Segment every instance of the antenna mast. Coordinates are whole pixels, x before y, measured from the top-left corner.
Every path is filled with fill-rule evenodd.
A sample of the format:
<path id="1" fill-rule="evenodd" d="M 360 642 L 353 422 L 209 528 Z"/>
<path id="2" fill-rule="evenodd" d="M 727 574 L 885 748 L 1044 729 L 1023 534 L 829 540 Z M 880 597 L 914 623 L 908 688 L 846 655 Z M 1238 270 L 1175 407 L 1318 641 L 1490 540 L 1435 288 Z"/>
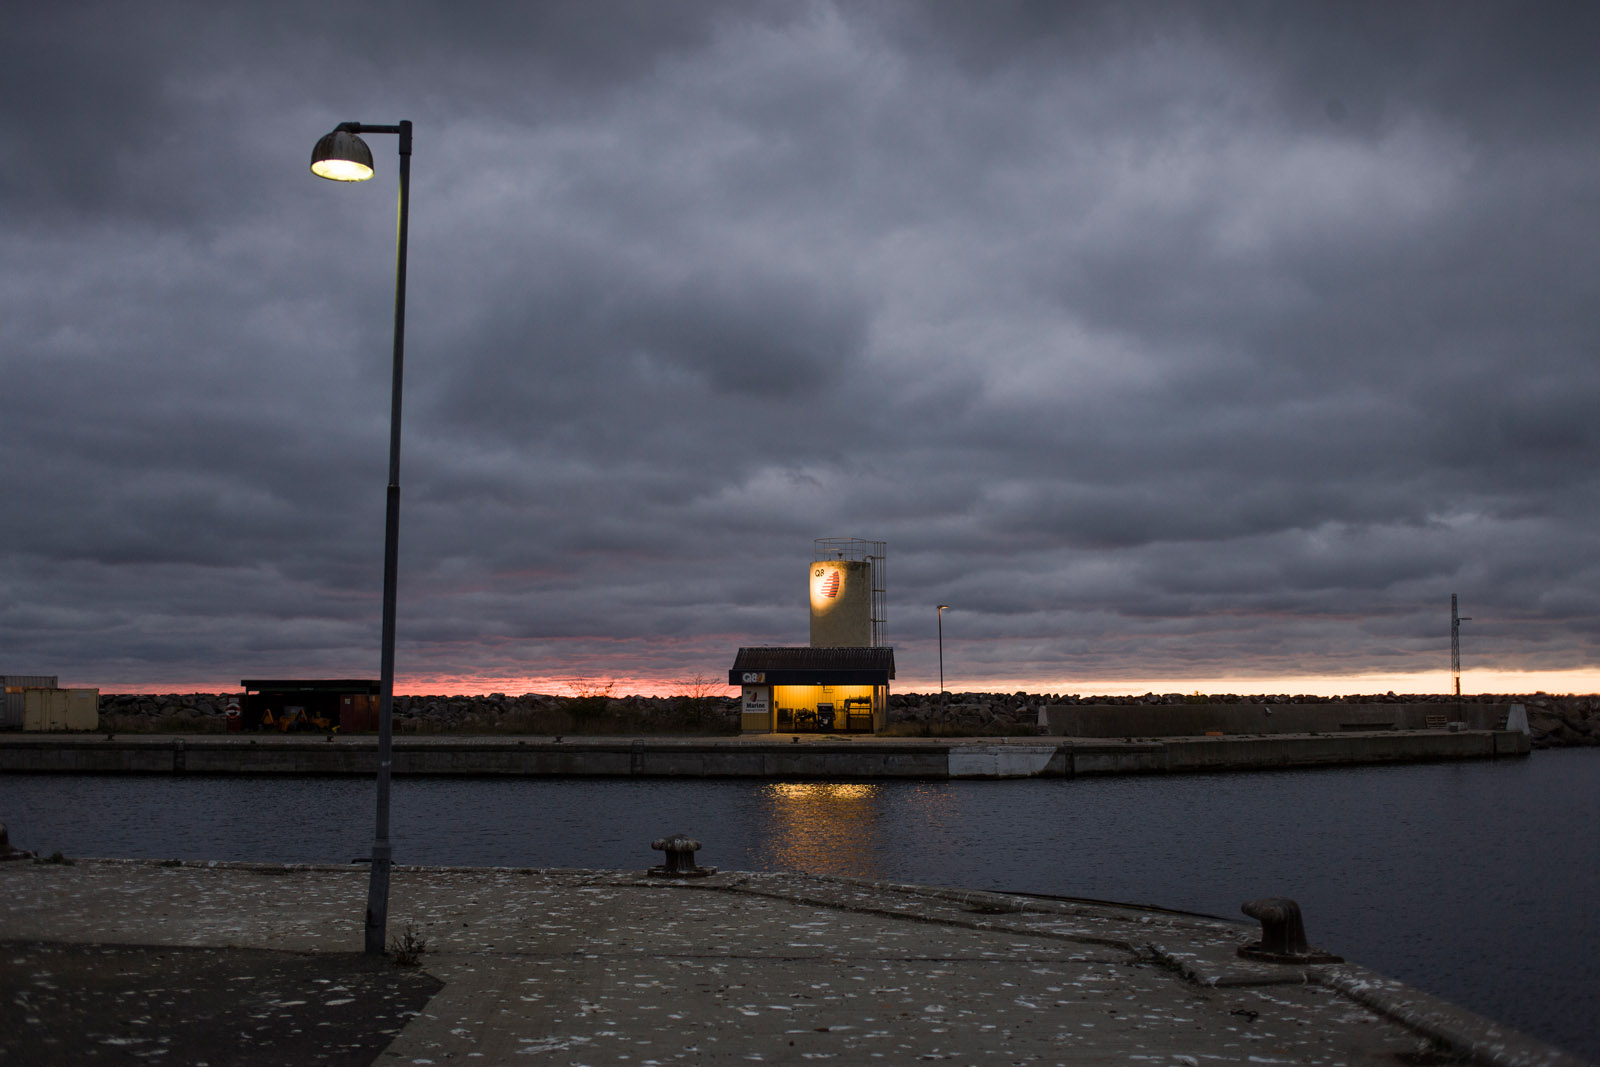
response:
<path id="1" fill-rule="evenodd" d="M 1459 698 L 1461 693 L 1460 682 L 1460 623 L 1464 621 L 1472 621 L 1470 617 L 1463 618 L 1458 615 L 1458 599 L 1456 594 L 1451 594 L 1451 668 L 1454 684 L 1454 695 Z"/>

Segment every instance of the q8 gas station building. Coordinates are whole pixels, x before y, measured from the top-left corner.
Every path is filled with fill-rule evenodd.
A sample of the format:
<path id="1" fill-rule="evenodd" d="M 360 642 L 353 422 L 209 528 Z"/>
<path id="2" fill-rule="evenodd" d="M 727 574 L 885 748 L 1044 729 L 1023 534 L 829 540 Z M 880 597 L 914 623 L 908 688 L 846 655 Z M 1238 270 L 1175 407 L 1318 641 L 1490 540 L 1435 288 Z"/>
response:
<path id="1" fill-rule="evenodd" d="M 890 681 L 895 677 L 894 649 L 883 643 L 886 609 L 886 543 L 855 538 L 816 539 L 807 573 L 811 641 L 808 646 L 741 646 L 729 673 L 729 685 L 741 688 L 743 730 L 748 733 L 873 733 L 883 728 L 886 719 Z"/>

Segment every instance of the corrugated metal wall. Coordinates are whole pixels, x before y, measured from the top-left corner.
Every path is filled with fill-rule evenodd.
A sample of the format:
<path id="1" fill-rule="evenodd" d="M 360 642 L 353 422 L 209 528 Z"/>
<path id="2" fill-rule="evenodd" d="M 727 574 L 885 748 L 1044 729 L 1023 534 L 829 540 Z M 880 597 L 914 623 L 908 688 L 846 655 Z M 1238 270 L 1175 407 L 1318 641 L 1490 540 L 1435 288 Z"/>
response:
<path id="1" fill-rule="evenodd" d="M 28 731 L 83 731 L 96 729 L 98 725 L 98 690 L 89 688 L 61 689 L 30 687 L 23 690 L 24 704 L 23 730 Z"/>
<path id="2" fill-rule="evenodd" d="M 58 687 L 58 676 L 42 676 L 0 675 L 0 686 L 4 687 L 5 699 L 3 708 L 0 712 L 0 729 L 21 729 L 24 721 L 24 704 L 23 689 L 28 688 L 49 688 L 53 689 Z"/>

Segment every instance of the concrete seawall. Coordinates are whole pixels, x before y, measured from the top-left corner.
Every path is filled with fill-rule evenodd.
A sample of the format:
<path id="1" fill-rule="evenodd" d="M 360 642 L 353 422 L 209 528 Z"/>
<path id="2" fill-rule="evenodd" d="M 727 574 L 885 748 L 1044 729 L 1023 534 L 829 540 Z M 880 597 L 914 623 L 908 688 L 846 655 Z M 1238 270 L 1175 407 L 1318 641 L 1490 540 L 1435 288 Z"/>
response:
<path id="1" fill-rule="evenodd" d="M 1092 738 L 936 739 L 728 738 L 688 739 L 440 737 L 395 739 L 392 768 L 395 775 L 471 776 L 673 777 L 915 779 L 1054 777 L 1257 770 L 1299 767 L 1527 756 L 1530 748 L 1527 734 L 1504 730 L 1410 731 L 1342 732 L 1338 734 L 1156 738 L 1131 740 Z M 378 762 L 374 737 L 306 738 L 302 736 L 131 736 L 15 735 L 0 739 L 0 773 L 211 775 L 373 775 Z"/>

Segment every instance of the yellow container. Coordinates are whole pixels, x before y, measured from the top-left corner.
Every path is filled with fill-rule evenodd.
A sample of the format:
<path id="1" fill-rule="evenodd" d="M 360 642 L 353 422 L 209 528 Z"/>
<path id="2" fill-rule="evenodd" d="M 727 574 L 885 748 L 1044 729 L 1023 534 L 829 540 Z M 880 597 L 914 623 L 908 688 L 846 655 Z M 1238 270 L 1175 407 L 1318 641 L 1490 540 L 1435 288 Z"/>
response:
<path id="1" fill-rule="evenodd" d="M 98 707 L 99 693 L 97 689 L 69 689 L 29 688 L 24 690 L 23 729 L 27 731 L 90 731 L 98 728 Z"/>

